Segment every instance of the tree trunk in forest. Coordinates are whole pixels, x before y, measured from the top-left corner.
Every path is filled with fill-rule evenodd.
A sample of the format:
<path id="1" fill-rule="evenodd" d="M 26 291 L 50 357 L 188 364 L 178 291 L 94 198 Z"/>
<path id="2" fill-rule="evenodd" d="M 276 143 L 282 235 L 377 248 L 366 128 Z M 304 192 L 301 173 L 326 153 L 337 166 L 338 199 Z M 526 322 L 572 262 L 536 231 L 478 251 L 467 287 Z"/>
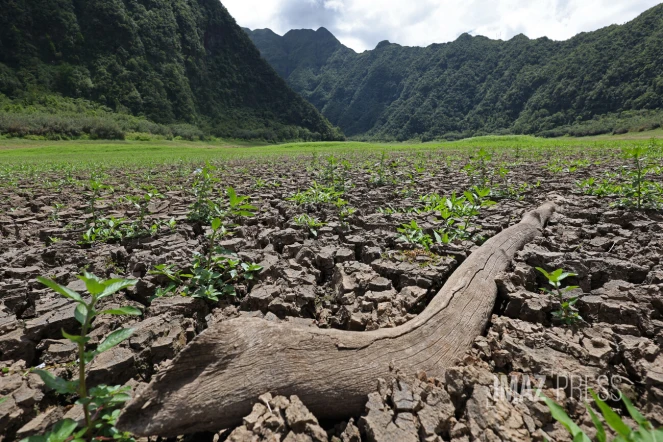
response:
<path id="1" fill-rule="evenodd" d="M 422 372 L 434 377 L 439 376 L 468 350 L 476 337 L 482 333 L 492 313 L 497 293 L 494 277 L 507 268 L 516 252 L 541 233 L 543 227 L 555 209 L 554 203 L 547 203 L 526 214 L 521 222 L 495 235 L 467 258 L 449 278 L 444 286 L 420 315 L 399 327 L 368 332 L 355 332 L 299 326 L 291 323 L 276 323 L 254 318 L 238 318 L 215 324 L 195 338 L 175 359 L 171 367 L 155 376 L 149 386 L 125 408 L 116 427 L 143 436 L 151 435 L 172 436 L 201 431 L 214 431 L 240 425 L 260 395 L 267 392 L 284 396 L 297 395 L 311 412 L 321 419 L 338 419 L 361 414 L 368 394 L 376 389 L 378 378 L 392 380 L 398 370 L 406 375 Z"/>

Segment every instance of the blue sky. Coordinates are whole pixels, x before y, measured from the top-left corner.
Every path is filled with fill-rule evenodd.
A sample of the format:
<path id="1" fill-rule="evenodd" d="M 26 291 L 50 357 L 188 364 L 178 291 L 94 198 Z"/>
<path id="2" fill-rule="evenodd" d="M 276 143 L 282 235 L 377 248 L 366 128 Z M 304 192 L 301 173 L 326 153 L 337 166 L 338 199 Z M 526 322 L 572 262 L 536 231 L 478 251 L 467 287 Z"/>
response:
<path id="1" fill-rule="evenodd" d="M 463 32 L 506 40 L 521 32 L 531 38 L 545 36 L 557 40 L 567 39 L 583 31 L 591 31 L 612 24 L 622 24 L 661 2 L 657 0 L 410 0 L 223 0 L 222 2 L 241 26 L 253 29 L 269 28 L 281 35 L 291 29 L 316 29 L 323 26 L 330 30 L 341 42 L 359 52 L 374 48 L 379 41 L 386 40 L 403 45 L 420 46 L 453 41 Z"/>

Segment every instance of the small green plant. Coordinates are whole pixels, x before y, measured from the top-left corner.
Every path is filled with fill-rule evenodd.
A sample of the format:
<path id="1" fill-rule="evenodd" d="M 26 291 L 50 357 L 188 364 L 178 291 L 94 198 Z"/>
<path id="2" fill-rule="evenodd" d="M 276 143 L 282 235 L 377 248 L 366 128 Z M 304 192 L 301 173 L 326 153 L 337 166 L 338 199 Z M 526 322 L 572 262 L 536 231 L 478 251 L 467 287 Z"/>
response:
<path id="1" fill-rule="evenodd" d="M 447 244 L 456 239 L 465 240 L 470 239 L 479 240 L 478 236 L 471 233 L 472 229 L 476 230 L 481 226 L 475 226 L 472 221 L 475 217 L 479 215 L 482 208 L 489 207 L 497 203 L 487 198 L 492 191 L 488 188 L 473 187 L 472 189 L 464 192 L 462 196 L 458 196 L 454 193 L 449 197 L 441 197 L 436 194 L 428 195 L 422 199 L 426 204 L 424 211 L 436 211 L 440 217 L 439 222 L 443 225 L 435 230 L 434 234 L 436 242 L 443 244 Z"/>
<path id="2" fill-rule="evenodd" d="M 660 183 L 647 179 L 649 175 L 659 173 L 660 166 L 649 158 L 656 153 L 654 147 L 635 146 L 623 150 L 622 158 L 630 162 L 630 165 L 622 167 L 619 174 L 611 172 L 605 174 L 600 181 L 594 177 L 575 182 L 581 193 L 603 197 L 617 197 L 616 201 L 610 205 L 638 210 L 647 209 L 660 209 L 663 205 L 663 187 Z"/>
<path id="3" fill-rule="evenodd" d="M 498 198 L 503 198 L 519 200 L 523 200 L 523 194 L 528 190 L 529 186 L 527 183 L 514 184 L 509 177 L 510 170 L 501 164 L 497 169 L 496 173 L 498 180 L 495 187 L 491 191 L 491 196 Z"/>
<path id="4" fill-rule="evenodd" d="M 561 159 L 557 158 L 550 160 L 544 167 L 544 169 L 548 170 L 550 172 L 555 174 L 563 172 L 565 168 L 563 164 Z"/>
<path id="5" fill-rule="evenodd" d="M 216 202 L 212 199 L 214 186 L 218 181 L 213 174 L 216 169 L 216 167 L 207 162 L 204 167 L 194 170 L 193 195 L 195 199 L 191 207 L 187 218 L 191 221 L 196 221 L 206 223 L 211 219 L 216 207 Z"/>
<path id="6" fill-rule="evenodd" d="M 320 174 L 322 181 L 330 187 L 337 191 L 343 192 L 351 185 L 349 179 L 349 172 L 351 168 L 351 164 L 346 160 L 339 160 L 335 155 L 331 155 L 326 158 L 327 162 Z"/>
<path id="7" fill-rule="evenodd" d="M 180 270 L 175 270 L 176 266 L 175 264 L 159 264 L 152 269 L 148 271 L 148 274 L 153 275 L 160 275 L 165 277 L 179 285 L 183 282 L 183 278 L 191 277 L 193 275 L 185 274 Z"/>
<path id="8" fill-rule="evenodd" d="M 223 220 L 227 217 L 253 217 L 258 208 L 249 203 L 250 197 L 248 196 L 238 196 L 233 187 L 230 186 L 226 188 L 226 193 L 228 198 L 227 205 L 227 209 L 221 209 L 216 205 L 215 215 Z"/>
<path id="9" fill-rule="evenodd" d="M 129 195 L 124 198 L 135 207 L 138 212 L 138 218 L 137 222 L 140 227 L 144 227 L 144 220 L 148 212 L 148 207 L 151 201 L 156 198 L 163 198 L 163 195 L 155 189 L 151 189 L 151 190 L 140 196 L 134 195 Z"/>
<path id="10" fill-rule="evenodd" d="M 217 249 L 217 252 L 226 252 L 211 254 L 211 264 L 208 259 L 199 254 L 194 257 L 192 268 L 193 275 L 182 292 L 186 296 L 205 299 L 214 302 L 219 302 L 219 296 L 237 296 L 235 285 L 243 280 L 250 283 L 255 280 L 255 276 L 262 270 L 262 266 L 252 263 L 248 264 L 241 261 L 235 254 Z"/>
<path id="11" fill-rule="evenodd" d="M 184 279 L 193 277 L 192 274 L 185 273 L 181 270 L 176 268 L 175 264 L 160 264 L 148 271 L 148 274 L 153 275 L 162 276 L 168 279 L 171 282 L 165 287 L 157 287 L 152 300 L 159 297 L 168 297 L 174 295 L 177 291 L 178 287 L 184 284 Z"/>
<path id="12" fill-rule="evenodd" d="M 353 216 L 357 211 L 357 209 L 346 205 L 342 207 L 339 213 L 339 218 L 342 224 L 347 224 L 349 218 Z"/>
<path id="13" fill-rule="evenodd" d="M 230 234 L 225 227 L 222 222 L 221 218 L 216 218 L 212 220 L 210 227 L 211 227 L 212 232 L 209 238 L 210 243 L 208 249 L 207 260 L 205 264 L 207 267 L 211 267 L 213 263 L 213 255 L 216 249 L 216 242 L 220 236 L 221 237 L 230 235 Z"/>
<path id="14" fill-rule="evenodd" d="M 174 264 L 161 264 L 154 267 L 149 273 L 166 277 L 170 282 L 168 286 L 158 288 L 154 295 L 156 297 L 171 296 L 180 293 L 185 296 L 205 299 L 212 302 L 218 302 L 220 296 L 236 296 L 236 289 L 235 285 L 241 282 L 252 284 L 262 267 L 254 263 L 245 263 L 234 253 L 217 246 L 217 242 L 220 237 L 232 234 L 227 231 L 220 218 L 215 218 L 211 223 L 211 233 L 209 237 L 209 245 L 206 253 L 198 253 L 194 255 L 190 273 L 185 273 L 180 270 L 176 270 Z"/>
<path id="15" fill-rule="evenodd" d="M 625 149 L 624 154 L 625 158 L 632 160 L 632 169 L 627 175 L 630 179 L 630 191 L 628 197 L 633 198 L 636 207 L 639 211 L 642 207 L 644 197 L 643 192 L 643 186 L 647 172 L 647 166 L 645 152 L 641 146 L 637 146 L 629 149 Z"/>
<path id="16" fill-rule="evenodd" d="M 376 186 L 384 186 L 389 184 L 393 184 L 397 181 L 394 178 L 392 173 L 393 169 L 390 165 L 387 164 L 387 155 L 385 151 L 382 151 L 380 159 L 378 163 L 371 166 L 372 173 L 369 179 L 369 185 Z"/>
<path id="17" fill-rule="evenodd" d="M 53 441 L 79 441 L 95 439 L 131 440 L 130 435 L 118 432 L 114 426 L 119 416 L 119 408 L 131 398 L 127 393 L 129 388 L 101 385 L 87 389 L 85 367 L 92 362 L 96 356 L 116 346 L 131 336 L 133 329 L 123 328 L 113 331 L 93 350 L 87 350 L 93 319 L 101 315 L 126 315 L 135 316 L 143 314 L 140 310 L 130 306 L 118 307 L 101 311 L 95 310 L 99 301 L 135 284 L 136 280 L 118 279 L 103 280 L 85 271 L 79 278 L 83 280 L 90 296 L 89 301 L 78 293 L 47 278 L 37 277 L 39 281 L 57 293 L 75 302 L 74 318 L 81 324 L 80 334 L 74 335 L 62 330 L 62 336 L 78 346 L 78 379 L 69 381 L 54 375 L 49 371 L 41 369 L 34 370 L 48 387 L 61 394 L 78 395 L 76 403 L 82 406 L 84 417 L 84 425 L 80 430 L 76 421 L 68 419 L 58 422 L 50 433 L 42 436 L 32 436 L 24 440 L 30 442 Z"/>
<path id="18" fill-rule="evenodd" d="M 56 222 L 59 221 L 60 217 L 60 213 L 65 206 L 65 204 L 59 203 L 55 203 L 53 206 L 53 210 L 49 217 L 51 220 Z"/>
<path id="19" fill-rule="evenodd" d="M 396 230 L 401 234 L 397 238 L 409 244 L 413 244 L 421 247 L 427 251 L 433 243 L 433 238 L 429 235 L 427 235 L 414 219 L 410 223 L 404 224 Z"/>
<path id="20" fill-rule="evenodd" d="M 488 165 L 492 159 L 492 155 L 482 147 L 478 151 L 475 156 L 470 157 L 470 162 L 462 170 L 467 173 L 473 185 L 477 185 L 483 187 L 489 187 L 492 183 L 492 170 L 489 169 Z"/>
<path id="21" fill-rule="evenodd" d="M 97 241 L 106 242 L 120 241 L 127 236 L 127 226 L 122 225 L 124 218 L 118 218 L 111 217 L 107 218 L 102 218 L 95 221 L 94 225 L 90 226 L 83 234 L 80 244 L 91 244 Z"/>
<path id="22" fill-rule="evenodd" d="M 555 297 L 560 304 L 560 309 L 552 313 L 554 318 L 568 325 L 573 324 L 582 319 L 575 306 L 579 298 L 578 296 L 568 297 L 564 294 L 579 287 L 577 286 L 569 286 L 562 288 L 562 281 L 569 277 L 578 276 L 574 273 L 566 272 L 562 269 L 558 269 L 550 273 L 539 267 L 535 268 L 547 278 L 549 284 L 553 287 L 552 291 L 546 288 L 541 288 L 541 290 Z"/>
<path id="23" fill-rule="evenodd" d="M 150 225 L 143 225 L 141 221 L 128 222 L 123 218 L 108 217 L 99 219 L 83 233 L 82 238 L 79 244 L 88 245 L 97 242 L 103 242 L 108 243 L 117 242 L 126 239 L 157 235 L 163 226 L 172 230 L 177 226 L 174 218 L 169 221 L 156 220 Z"/>
<path id="24" fill-rule="evenodd" d="M 115 191 L 111 186 L 103 184 L 103 183 L 96 179 L 91 179 L 88 184 L 87 200 L 88 212 L 92 214 L 92 218 L 88 222 L 96 222 L 98 215 L 96 206 L 96 202 L 100 199 L 105 190 L 108 193 L 112 193 Z"/>
<path id="25" fill-rule="evenodd" d="M 617 435 L 612 442 L 654 442 L 663 440 L 663 430 L 654 428 L 650 422 L 641 414 L 624 394 L 620 393 L 621 398 L 630 416 L 638 424 L 637 428 L 630 428 L 614 410 L 597 396 L 595 392 L 589 390 L 605 422 Z M 550 410 L 553 418 L 564 426 L 576 442 L 591 442 L 591 438 L 570 418 L 563 408 L 550 398 L 542 395 L 544 401 Z M 596 431 L 596 442 L 607 442 L 607 438 L 605 426 L 587 403 L 586 407 Z"/>
<path id="26" fill-rule="evenodd" d="M 496 204 L 494 201 L 487 199 L 491 192 L 490 188 L 481 188 L 476 186 L 469 190 L 464 192 L 463 194 L 466 199 L 466 203 L 464 204 L 463 209 L 460 213 L 462 213 L 464 226 L 463 228 L 467 231 L 472 218 L 480 214 L 480 209 L 483 208 L 492 206 Z"/>
<path id="27" fill-rule="evenodd" d="M 335 188 L 321 185 L 314 181 L 311 187 L 303 191 L 299 191 L 286 200 L 291 201 L 298 205 L 309 205 L 327 203 L 334 204 L 340 199 L 343 193 L 334 189 Z"/>
<path id="28" fill-rule="evenodd" d="M 325 225 L 325 224 L 317 219 L 306 214 L 302 214 L 295 217 L 293 221 L 296 225 L 301 226 L 308 227 L 310 233 L 313 237 L 317 237 L 317 229 Z"/>
<path id="29" fill-rule="evenodd" d="M 622 156 L 626 159 L 631 161 L 631 167 L 624 170 L 625 181 L 622 187 L 622 197 L 617 204 L 627 207 L 634 207 L 638 210 L 645 208 L 660 208 L 663 204 L 663 196 L 660 185 L 647 179 L 647 177 L 650 173 L 655 172 L 656 164 L 649 159 L 650 149 L 643 146 L 637 146 L 625 149 Z"/>
<path id="30" fill-rule="evenodd" d="M 622 194 L 623 190 L 623 185 L 616 182 L 616 174 L 608 173 L 600 180 L 595 177 L 591 177 L 583 180 L 577 181 L 575 183 L 578 189 L 583 193 L 587 195 L 593 195 L 601 197 L 618 196 Z"/>

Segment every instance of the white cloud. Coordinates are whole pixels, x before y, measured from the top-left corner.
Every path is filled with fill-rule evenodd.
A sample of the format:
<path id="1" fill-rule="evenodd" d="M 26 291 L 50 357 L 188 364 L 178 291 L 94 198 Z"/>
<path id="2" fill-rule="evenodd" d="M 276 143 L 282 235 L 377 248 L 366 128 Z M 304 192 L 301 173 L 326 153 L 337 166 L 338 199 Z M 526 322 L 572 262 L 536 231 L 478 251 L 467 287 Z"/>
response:
<path id="1" fill-rule="evenodd" d="M 530 0 L 223 0 L 222 2 L 241 26 L 253 29 L 269 28 L 280 34 L 293 29 L 326 27 L 344 44 L 358 51 L 374 48 L 379 41 L 386 40 L 403 45 L 418 46 L 453 41 L 463 32 L 506 40 L 521 32 L 531 38 L 546 36 L 556 40 L 567 39 L 580 32 L 593 30 L 613 24 L 622 24 L 659 3 L 659 0 L 541 0 L 534 2 Z"/>

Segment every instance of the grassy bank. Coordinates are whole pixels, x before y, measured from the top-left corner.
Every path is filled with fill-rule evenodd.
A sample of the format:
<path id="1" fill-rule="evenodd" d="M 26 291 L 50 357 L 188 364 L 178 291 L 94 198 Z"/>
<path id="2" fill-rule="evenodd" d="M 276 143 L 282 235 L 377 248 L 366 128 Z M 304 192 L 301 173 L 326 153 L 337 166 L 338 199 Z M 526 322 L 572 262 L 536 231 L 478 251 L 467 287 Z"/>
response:
<path id="1" fill-rule="evenodd" d="M 270 155 L 324 154 L 329 152 L 346 153 L 416 150 L 424 151 L 439 150 L 457 150 L 484 148 L 489 149 L 508 149 L 525 154 L 529 152 L 543 152 L 547 150 L 582 150 L 599 154 L 604 151 L 640 144 L 659 143 L 663 141 L 651 137 L 663 137 L 663 131 L 652 131 L 652 133 L 640 133 L 638 137 L 627 135 L 578 138 L 540 138 L 529 136 L 493 136 L 472 138 L 451 142 L 407 143 L 335 142 L 292 143 L 279 145 L 233 141 L 199 142 L 161 140 L 157 141 L 92 141 L 88 140 L 72 141 L 37 141 L 21 139 L 0 139 L 0 164 L 65 164 L 80 165 L 94 163 L 112 165 L 181 162 L 195 162 Z"/>

